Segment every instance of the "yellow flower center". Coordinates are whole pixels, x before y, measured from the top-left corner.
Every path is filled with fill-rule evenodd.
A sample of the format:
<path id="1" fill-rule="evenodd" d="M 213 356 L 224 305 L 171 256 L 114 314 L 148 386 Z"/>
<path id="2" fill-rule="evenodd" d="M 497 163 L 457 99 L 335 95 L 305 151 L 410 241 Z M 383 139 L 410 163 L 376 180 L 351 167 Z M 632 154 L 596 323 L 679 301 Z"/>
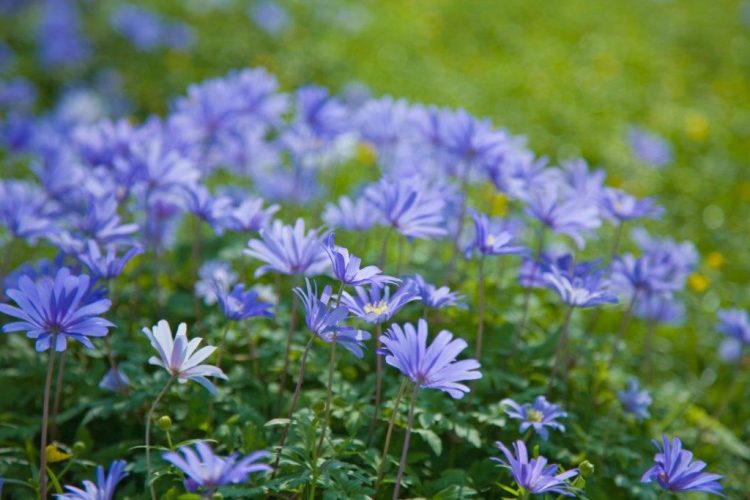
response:
<path id="1" fill-rule="evenodd" d="M 382 315 L 387 312 L 388 308 L 387 303 L 385 300 L 378 301 L 380 302 L 366 304 L 364 307 L 364 312 L 368 314 Z"/>
<path id="2" fill-rule="evenodd" d="M 496 239 L 493 235 L 489 235 L 486 237 L 485 244 L 487 246 L 492 246 L 495 244 L 496 240 Z"/>
<path id="3" fill-rule="evenodd" d="M 526 416 L 528 421 L 533 422 L 541 422 L 543 419 L 543 413 L 539 411 L 531 409 L 527 411 L 527 415 Z"/>

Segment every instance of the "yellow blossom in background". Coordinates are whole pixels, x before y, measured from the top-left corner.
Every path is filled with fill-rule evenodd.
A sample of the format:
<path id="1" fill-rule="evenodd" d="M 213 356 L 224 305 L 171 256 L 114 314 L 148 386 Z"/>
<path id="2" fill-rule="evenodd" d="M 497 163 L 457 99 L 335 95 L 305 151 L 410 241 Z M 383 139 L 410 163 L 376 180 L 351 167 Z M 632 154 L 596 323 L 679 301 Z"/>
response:
<path id="1" fill-rule="evenodd" d="M 496 193 L 492 198 L 490 204 L 490 214 L 493 216 L 506 216 L 508 213 L 508 200 L 507 196 L 501 193 Z"/>
<path id="2" fill-rule="evenodd" d="M 358 142 L 356 149 L 356 158 L 359 162 L 369 164 L 374 164 L 377 158 L 377 154 L 375 148 L 370 144 L 366 142 Z"/>
<path id="3" fill-rule="evenodd" d="M 48 444 L 45 449 L 46 459 L 47 463 L 54 463 L 64 461 L 72 457 L 73 455 L 65 452 L 58 448 L 56 443 Z"/>
<path id="4" fill-rule="evenodd" d="M 707 289 L 709 285 L 709 280 L 703 275 L 699 273 L 692 273 L 688 278 L 688 284 L 691 289 L 696 292 L 701 293 Z"/>
<path id="5" fill-rule="evenodd" d="M 713 269 L 718 269 L 722 267 L 725 262 L 725 259 L 721 253 L 715 251 L 708 254 L 706 258 L 706 262 L 709 267 Z"/>
<path id="6" fill-rule="evenodd" d="M 685 119 L 685 129 L 688 136 L 695 141 L 702 141 L 708 136 L 709 130 L 709 123 L 706 117 L 702 113 L 696 112 L 690 112 Z"/>

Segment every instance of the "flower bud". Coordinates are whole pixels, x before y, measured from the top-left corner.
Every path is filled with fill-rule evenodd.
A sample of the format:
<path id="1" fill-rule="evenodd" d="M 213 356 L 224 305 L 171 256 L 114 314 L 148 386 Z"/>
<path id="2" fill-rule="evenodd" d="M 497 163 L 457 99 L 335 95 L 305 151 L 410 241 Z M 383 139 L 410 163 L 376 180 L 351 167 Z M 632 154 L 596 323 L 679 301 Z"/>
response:
<path id="1" fill-rule="evenodd" d="M 587 460 L 582 461 L 578 467 L 580 475 L 585 478 L 587 478 L 593 475 L 595 471 L 595 468 L 593 464 Z"/>
<path id="2" fill-rule="evenodd" d="M 157 422 L 158 427 L 163 431 L 169 431 L 172 425 L 172 421 L 170 417 L 168 415 L 164 415 L 159 418 Z"/>

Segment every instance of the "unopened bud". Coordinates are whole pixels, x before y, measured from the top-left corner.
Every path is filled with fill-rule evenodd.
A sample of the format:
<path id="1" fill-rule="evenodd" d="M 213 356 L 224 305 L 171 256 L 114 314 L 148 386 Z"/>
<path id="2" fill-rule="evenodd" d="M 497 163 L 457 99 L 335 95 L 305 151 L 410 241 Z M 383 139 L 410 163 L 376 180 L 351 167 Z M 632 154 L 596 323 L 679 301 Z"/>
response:
<path id="1" fill-rule="evenodd" d="M 169 431 L 172 425 L 172 421 L 170 417 L 168 415 L 164 415 L 159 418 L 157 422 L 158 427 L 163 431 Z"/>
<path id="2" fill-rule="evenodd" d="M 585 478 L 587 478 L 593 475 L 595 471 L 595 468 L 593 464 L 587 460 L 582 461 L 578 467 L 580 475 Z"/>

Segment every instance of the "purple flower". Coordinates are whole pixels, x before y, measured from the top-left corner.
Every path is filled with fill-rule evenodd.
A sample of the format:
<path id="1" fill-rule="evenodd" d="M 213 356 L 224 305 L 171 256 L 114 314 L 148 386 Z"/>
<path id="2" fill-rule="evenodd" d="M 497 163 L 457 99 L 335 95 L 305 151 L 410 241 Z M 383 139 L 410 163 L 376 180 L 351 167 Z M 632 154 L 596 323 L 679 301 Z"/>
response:
<path id="1" fill-rule="evenodd" d="M 468 258 L 475 250 L 482 255 L 497 255 L 520 254 L 527 252 L 524 246 L 517 245 L 513 245 L 515 238 L 515 234 L 508 229 L 506 222 L 495 218 L 491 219 L 485 214 L 472 210 L 470 213 L 474 222 L 475 230 L 475 237 L 465 251 Z"/>
<path id="2" fill-rule="evenodd" d="M 88 348 L 94 348 L 88 337 L 103 337 L 114 324 L 98 316 L 110 309 L 111 301 L 101 297 L 100 293 L 92 292 L 91 281 L 87 275 L 73 276 L 68 268 L 63 268 L 56 272 L 55 278 L 43 277 L 34 282 L 27 276 L 22 276 L 19 280 L 17 289 L 6 290 L 6 295 L 15 301 L 18 307 L 0 303 L 0 312 L 21 320 L 5 324 L 2 329 L 4 333 L 25 331 L 28 338 L 36 339 L 36 350 L 40 352 L 52 347 L 59 352 L 66 350 L 68 338 L 78 341 Z"/>
<path id="3" fill-rule="evenodd" d="M 114 369 L 110 368 L 101 380 L 99 384 L 99 388 L 118 393 L 126 392 L 129 384 L 129 378 L 119 369 Z"/>
<path id="4" fill-rule="evenodd" d="M 253 232 L 267 226 L 275 213 L 281 208 L 276 204 L 263 208 L 263 198 L 250 198 L 244 200 L 236 206 L 231 208 L 221 222 L 223 226 L 232 231 L 241 232 Z"/>
<path id="5" fill-rule="evenodd" d="M 544 396 L 540 395 L 535 400 L 533 404 L 527 403 L 520 405 L 511 399 L 503 399 L 501 403 L 507 415 L 512 418 L 521 420 L 522 422 L 519 428 L 519 432 L 524 433 L 530 426 L 545 441 L 549 438 L 549 432 L 547 427 L 564 432 L 566 428 L 556 419 L 566 417 L 567 413 L 563 411 L 559 405 L 555 404 L 549 403 Z"/>
<path id="6" fill-rule="evenodd" d="M 565 304 L 574 307 L 591 307 L 607 303 L 617 303 L 617 298 L 609 289 L 609 282 L 602 279 L 603 269 L 596 270 L 593 263 L 581 263 L 575 266 L 564 268 L 558 267 L 553 263 L 542 270 L 542 278 L 547 286 L 555 290 Z"/>
<path id="7" fill-rule="evenodd" d="M 640 161 L 654 167 L 659 168 L 673 161 L 673 152 L 670 144 L 660 137 L 641 128 L 633 126 L 628 131 L 627 138 L 632 151 L 636 158 Z"/>
<path id="8" fill-rule="evenodd" d="M 579 248 L 583 248 L 585 244 L 584 236 L 600 226 L 601 222 L 598 208 L 594 201 L 587 198 L 574 195 L 564 195 L 560 186 L 553 182 L 547 182 L 534 187 L 528 196 L 526 210 L 527 215 L 538 220 L 545 226 L 555 232 L 569 236 Z"/>
<path id="9" fill-rule="evenodd" d="M 38 33 L 40 58 L 43 63 L 52 67 L 72 65 L 85 61 L 90 55 L 90 48 L 86 39 L 81 35 L 80 18 L 75 0 L 46 0 L 43 6 L 42 17 L 38 29 Z"/>
<path id="10" fill-rule="evenodd" d="M 651 198 L 638 199 L 622 190 L 613 188 L 604 188 L 600 200 L 600 204 L 604 217 L 613 222 L 622 222 L 644 217 L 657 218 L 663 214 L 663 208 L 655 203 Z"/>
<path id="11" fill-rule="evenodd" d="M 411 323 L 405 323 L 402 327 L 395 323 L 380 339 L 383 346 L 381 354 L 385 356 L 386 363 L 398 369 L 404 375 L 423 388 L 434 388 L 448 393 L 455 399 L 461 399 L 470 389 L 460 381 L 481 379 L 480 363 L 474 359 L 456 361 L 456 356 L 468 346 L 463 339 L 453 339 L 452 333 L 446 330 L 440 331 L 431 345 L 427 346 L 428 328 L 427 322 L 420 318 L 416 329 Z"/>
<path id="12" fill-rule="evenodd" d="M 75 222 L 76 229 L 82 233 L 85 237 L 93 239 L 100 244 L 121 243 L 131 243 L 131 237 L 138 229 L 138 225 L 133 223 L 122 223 L 121 218 L 118 213 L 118 203 L 114 196 L 98 198 L 88 196 L 85 212 L 81 213 Z"/>
<path id="13" fill-rule="evenodd" d="M 598 201 L 601 196 L 604 189 L 605 172 L 601 169 L 590 170 L 586 161 L 580 158 L 573 160 L 567 161 L 562 164 L 562 168 L 558 171 L 561 178 L 563 191 L 568 196 L 585 199 L 594 202 Z"/>
<path id="14" fill-rule="evenodd" d="M 311 284 L 310 280 L 306 279 L 306 291 L 298 287 L 293 290 L 302 302 L 306 312 L 306 324 L 309 330 L 326 342 L 336 342 L 361 359 L 363 355 L 363 342 L 371 338 L 369 333 L 352 327 L 340 324 L 349 316 L 349 311 L 346 306 L 341 305 L 334 307 L 331 303 L 331 292 L 330 287 L 326 287 L 319 298 L 316 284 Z"/>
<path id="15" fill-rule="evenodd" d="M 635 305 L 634 314 L 636 317 L 662 324 L 680 325 L 684 322 L 686 313 L 684 302 L 674 297 L 670 292 L 665 293 L 651 293 L 639 298 Z"/>
<path id="16" fill-rule="evenodd" d="M 110 24 L 115 31 L 129 40 L 134 47 L 141 51 L 147 52 L 158 48 L 161 42 L 162 18 L 152 11 L 135 5 L 124 4 L 117 7 L 110 17 Z"/>
<path id="17" fill-rule="evenodd" d="M 225 457 L 216 455 L 209 445 L 203 441 L 194 443 L 194 450 L 189 446 L 181 446 L 177 452 L 168 452 L 161 455 L 164 459 L 180 469 L 187 477 L 185 481 L 185 488 L 193 494 L 200 490 L 209 496 L 218 488 L 225 485 L 244 483 L 248 481 L 248 477 L 251 473 L 272 471 L 270 466 L 258 461 L 271 456 L 265 451 L 257 451 L 243 457 L 237 452 Z"/>
<path id="18" fill-rule="evenodd" d="M 717 474 L 702 472 L 706 465 L 702 460 L 693 461 L 693 453 L 683 449 L 680 439 L 676 437 L 670 442 L 666 435 L 662 435 L 661 444 L 656 440 L 652 441 L 659 451 L 654 457 L 655 465 L 646 471 L 641 478 L 641 482 L 648 483 L 656 480 L 661 488 L 674 492 L 699 491 L 722 496 L 722 487 L 720 483 L 722 476 Z"/>
<path id="19" fill-rule="evenodd" d="M 230 320 L 239 321 L 258 316 L 273 317 L 273 313 L 270 309 L 272 305 L 258 301 L 258 294 L 252 290 L 245 291 L 245 286 L 242 284 L 236 284 L 229 294 L 223 284 L 215 283 L 215 290 L 221 310 L 226 318 Z"/>
<path id="20" fill-rule="evenodd" d="M 750 345 L 750 322 L 747 311 L 736 309 L 724 309 L 717 312 L 718 319 L 717 330 L 726 336 L 720 347 L 719 351 L 722 359 L 728 362 L 735 362 L 739 361 L 742 355 L 742 351 L 744 347 Z"/>
<path id="21" fill-rule="evenodd" d="M 91 274 L 95 279 L 108 280 L 118 277 L 122 272 L 126 264 L 134 257 L 143 253 L 143 248 L 139 245 L 135 244 L 124 254 L 118 257 L 117 254 L 117 247 L 114 245 L 109 245 L 106 249 L 106 254 L 103 255 L 99 246 L 94 240 L 88 240 L 86 251 L 77 256 L 80 262 L 84 264 L 90 270 Z"/>
<path id="22" fill-rule="evenodd" d="M 314 86 L 305 86 L 296 91 L 297 108 L 296 121 L 293 127 L 302 127 L 320 138 L 331 138 L 348 129 L 348 113 L 346 109 L 336 98 L 330 96 L 327 89 Z"/>
<path id="23" fill-rule="evenodd" d="M 430 308 L 437 309 L 454 306 L 455 307 L 466 308 L 467 306 L 464 302 L 464 296 L 455 291 L 451 291 L 447 286 L 437 287 L 425 281 L 421 275 L 417 274 L 407 279 L 408 285 L 412 287 L 414 291 L 425 306 Z"/>
<path id="24" fill-rule="evenodd" d="M 384 179 L 368 187 L 364 195 L 380 214 L 384 220 L 380 223 L 393 227 L 397 232 L 407 237 L 428 239 L 446 235 L 445 222 L 443 215 L 444 199 L 435 192 L 429 190 L 422 186 L 415 179 L 394 181 Z"/>
<path id="25" fill-rule="evenodd" d="M 142 330 L 158 353 L 159 357 L 152 356 L 149 360 L 149 364 L 162 367 L 180 382 L 184 384 L 189 380 L 196 381 L 213 394 L 217 392 L 216 387 L 205 377 L 227 378 L 220 368 L 210 365 L 200 364 L 217 349 L 212 346 L 205 346 L 195 352 L 202 339 L 197 337 L 187 341 L 187 327 L 185 323 L 180 323 L 174 338 L 167 320 L 162 320 L 150 329 L 145 327 Z"/>
<path id="26" fill-rule="evenodd" d="M 286 9 L 277 2 L 272 0 L 263 0 L 253 4 L 248 12 L 249 16 L 258 27 L 270 35 L 277 36 L 288 30 L 291 25 L 291 19 Z"/>
<path id="27" fill-rule="evenodd" d="M 231 286 L 237 282 L 238 277 L 231 269 L 229 265 L 221 261 L 208 261 L 202 265 L 199 271 L 199 279 L 195 284 L 195 294 L 202 299 L 206 305 L 212 305 L 216 303 L 218 299 L 216 292 L 216 287 L 219 286 L 226 292 Z"/>
<path id="28" fill-rule="evenodd" d="M 504 467 L 510 470 L 518 486 L 527 492 L 534 494 L 554 493 L 565 496 L 575 496 L 576 489 L 566 481 L 577 475 L 579 470 L 572 469 L 558 474 L 559 465 L 547 465 L 547 459 L 542 456 L 529 460 L 525 443 L 521 439 L 513 443 L 515 455 L 502 443 L 498 441 L 495 445 L 505 454 L 505 460 L 494 457 L 490 459 L 499 463 Z"/>
<path id="29" fill-rule="evenodd" d="M 638 379 L 632 378 L 628 380 L 626 390 L 622 391 L 618 391 L 617 395 L 625 411 L 634 415 L 637 420 L 645 419 L 649 417 L 649 408 L 652 403 L 652 399 L 648 391 L 640 389 Z"/>
<path id="30" fill-rule="evenodd" d="M 284 225 L 281 221 L 276 220 L 270 228 L 264 228 L 259 231 L 260 240 L 255 239 L 248 241 L 248 248 L 244 250 L 245 254 L 267 263 L 256 270 L 255 277 L 260 276 L 268 272 L 273 272 L 290 275 L 299 275 L 312 276 L 322 274 L 329 268 L 329 259 L 318 237 L 319 229 L 311 229 L 306 234 L 304 220 L 299 217 L 293 227 Z"/>
<path id="31" fill-rule="evenodd" d="M 651 256 L 635 257 L 631 254 L 626 254 L 614 260 L 612 264 L 612 286 L 632 299 L 637 293 L 649 297 L 655 294 L 663 294 L 678 290 L 681 286 L 674 277 L 674 268 L 667 263 L 653 259 Z"/>
<path id="32" fill-rule="evenodd" d="M 360 258 L 350 254 L 346 248 L 335 246 L 334 241 L 334 232 L 330 232 L 324 240 L 323 246 L 331 261 L 335 278 L 345 285 L 360 286 L 368 284 L 373 285 L 395 284 L 401 281 L 399 279 L 389 276 L 383 275 L 381 270 L 376 266 L 368 266 L 360 268 L 361 260 Z"/>
<path id="33" fill-rule="evenodd" d="M 105 474 L 103 466 L 98 466 L 96 472 L 96 484 L 88 480 L 83 482 L 83 489 L 72 486 L 65 486 L 67 493 L 55 495 L 58 500 L 113 500 L 117 484 L 128 475 L 125 471 L 127 464 L 124 460 L 115 460 L 110 466 L 108 473 Z"/>
<path id="34" fill-rule="evenodd" d="M 232 202 L 230 198 L 223 196 L 212 196 L 206 187 L 200 184 L 184 186 L 182 190 L 188 211 L 197 217 L 213 226 L 224 219 L 229 212 Z"/>
<path id="35" fill-rule="evenodd" d="M 338 205 L 330 203 L 327 204 L 322 217 L 324 222 L 330 227 L 336 228 L 340 228 L 352 231 L 366 231 L 379 221 L 379 215 L 369 201 L 364 197 L 358 197 L 353 201 L 345 195 L 339 198 Z"/>
<path id="36" fill-rule="evenodd" d="M 449 172 L 461 179 L 470 173 L 472 167 L 480 166 L 490 161 L 492 157 L 501 154 L 507 142 L 507 138 L 504 133 L 494 130 L 489 120 L 478 120 L 462 109 L 454 111 L 447 111 L 440 114 L 439 126 L 442 145 L 453 159 L 448 165 L 457 165 Z"/>
<path id="37" fill-rule="evenodd" d="M 0 109 L 4 110 L 27 111 L 31 110 L 36 100 L 36 88 L 25 79 L 20 77 L 7 81 L 0 81 Z"/>
<path id="38" fill-rule="evenodd" d="M 668 238 L 652 238 L 644 228 L 635 228 L 630 234 L 643 253 L 659 265 L 664 266 L 670 270 L 671 279 L 675 287 L 679 289 L 683 288 L 688 275 L 694 270 L 700 257 L 693 243 L 688 241 L 678 242 Z"/>
<path id="39" fill-rule="evenodd" d="M 376 324 L 390 320 L 406 303 L 419 299 L 417 292 L 411 284 L 404 283 L 392 294 L 389 286 L 372 285 L 368 288 L 355 286 L 355 296 L 350 295 L 346 290 L 342 294 L 341 303 L 345 305 L 352 314 L 369 323 Z"/>
<path id="40" fill-rule="evenodd" d="M 12 236 L 26 239 L 33 243 L 38 238 L 56 231 L 46 196 L 38 187 L 24 181 L 16 180 L 0 181 L 0 225 L 4 226 Z"/>

